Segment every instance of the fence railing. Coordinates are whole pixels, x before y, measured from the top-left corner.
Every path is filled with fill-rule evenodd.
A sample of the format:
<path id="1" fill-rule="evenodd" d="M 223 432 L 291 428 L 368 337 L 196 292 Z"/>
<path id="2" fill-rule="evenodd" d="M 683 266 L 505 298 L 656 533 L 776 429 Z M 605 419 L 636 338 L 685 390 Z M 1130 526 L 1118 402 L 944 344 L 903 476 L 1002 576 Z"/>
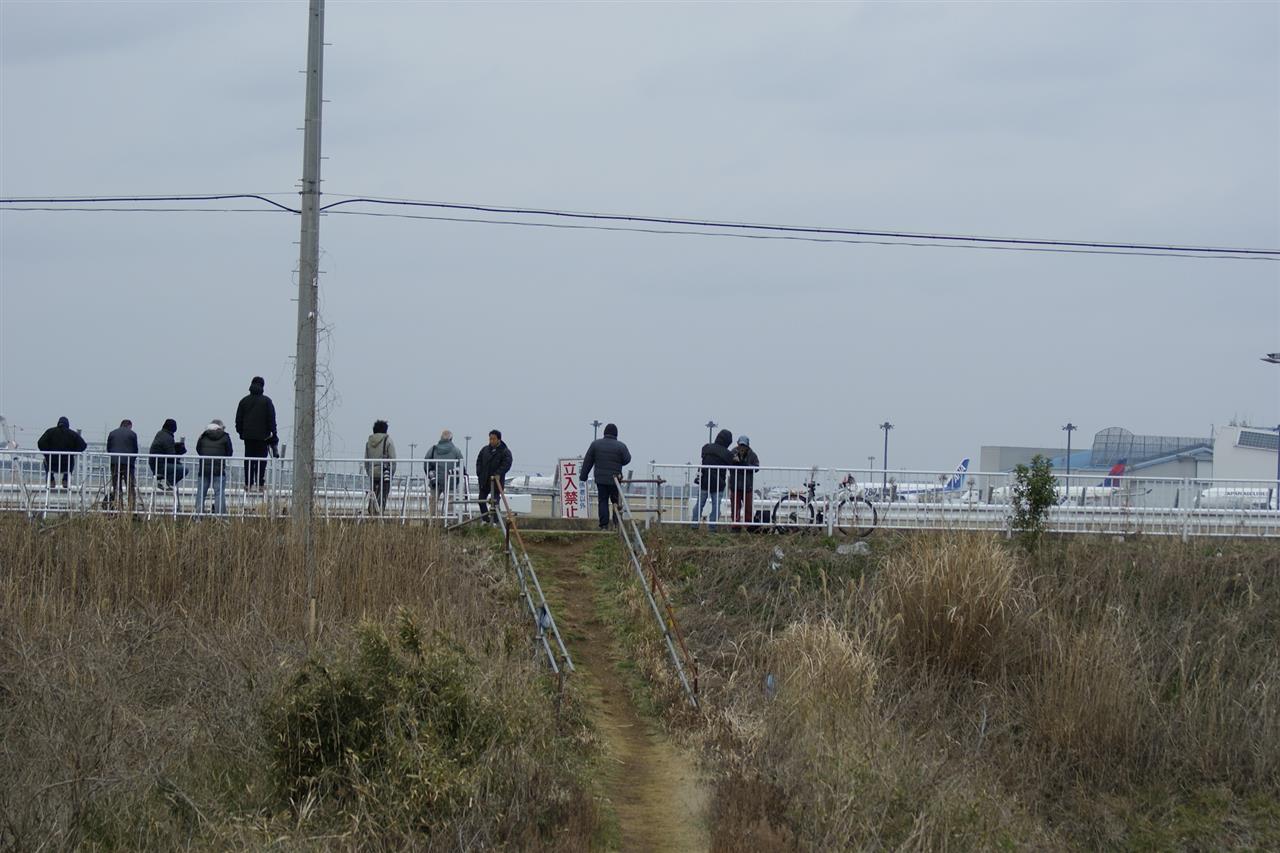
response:
<path id="1" fill-rule="evenodd" d="M 1012 473 L 922 470 L 892 471 L 854 467 L 826 468 L 759 467 L 745 480 L 742 468 L 685 464 L 652 464 L 649 478 L 663 483 L 635 488 L 628 494 L 633 503 L 662 509 L 655 515 L 662 523 L 765 530 L 816 529 L 832 534 L 864 535 L 872 528 L 925 529 L 1011 530 L 1014 489 Z M 1057 475 L 1054 504 L 1047 513 L 1047 529 L 1056 532 L 1198 536 L 1280 536 L 1276 481 L 1124 476 L 1089 474 Z"/>

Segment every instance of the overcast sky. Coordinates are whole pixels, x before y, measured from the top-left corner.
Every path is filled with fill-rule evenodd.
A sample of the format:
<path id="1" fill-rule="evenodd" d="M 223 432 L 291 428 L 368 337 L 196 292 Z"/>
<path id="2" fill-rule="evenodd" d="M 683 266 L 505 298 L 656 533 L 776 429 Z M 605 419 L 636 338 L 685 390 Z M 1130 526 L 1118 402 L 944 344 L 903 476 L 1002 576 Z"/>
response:
<path id="1" fill-rule="evenodd" d="M 1280 248 L 1280 3 L 520 4 L 331 3 L 327 5 L 323 176 L 326 193 L 890 230 Z M 879 422 L 892 420 L 890 466 L 948 470 L 985 444 L 1060 445 L 1067 420 L 1079 424 L 1078 444 L 1113 424 L 1144 433 L 1203 435 L 1234 416 L 1270 425 L 1280 419 L 1280 369 L 1258 358 L 1280 348 L 1280 264 L 669 236 L 336 215 L 322 219 L 322 306 L 334 398 L 322 413 L 331 455 L 359 455 L 373 418 L 386 418 L 403 456 L 414 441 L 420 456 L 442 427 L 477 437 L 502 428 L 521 470 L 549 472 L 556 457 L 583 452 L 594 418 L 618 423 L 637 460 L 695 461 L 708 418 L 751 439 L 765 465 L 862 465 L 883 452 Z M 0 212 L 0 407 L 28 446 L 62 414 L 94 440 L 127 415 L 146 440 L 169 415 L 192 437 L 213 416 L 229 420 L 252 375 L 263 374 L 291 444 L 298 218 L 264 212 Z M 301 165 L 307 3 L 67 2 L 0 0 L 0 196 L 271 192 L 293 206 Z"/>

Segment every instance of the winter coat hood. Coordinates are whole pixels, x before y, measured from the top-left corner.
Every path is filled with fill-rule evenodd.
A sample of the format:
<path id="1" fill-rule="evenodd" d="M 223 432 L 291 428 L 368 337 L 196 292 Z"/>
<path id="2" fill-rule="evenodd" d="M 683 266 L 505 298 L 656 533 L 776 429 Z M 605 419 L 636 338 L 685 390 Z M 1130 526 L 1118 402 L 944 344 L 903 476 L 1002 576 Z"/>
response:
<path id="1" fill-rule="evenodd" d="M 715 443 L 725 448 L 730 447 L 733 437 L 731 432 L 726 429 L 721 429 L 715 438 Z"/>
<path id="2" fill-rule="evenodd" d="M 256 396 L 264 394 L 264 383 L 255 379 L 249 386 L 249 394 Z"/>

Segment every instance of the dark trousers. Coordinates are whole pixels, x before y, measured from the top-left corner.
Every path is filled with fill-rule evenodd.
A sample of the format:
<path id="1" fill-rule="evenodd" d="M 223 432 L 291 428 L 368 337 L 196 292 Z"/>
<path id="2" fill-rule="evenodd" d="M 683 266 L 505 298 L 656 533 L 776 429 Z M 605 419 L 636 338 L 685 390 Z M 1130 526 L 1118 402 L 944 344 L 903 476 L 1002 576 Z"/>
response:
<path id="1" fill-rule="evenodd" d="M 269 445 L 266 440 L 244 439 L 244 454 L 247 458 L 245 462 L 245 482 L 246 488 L 255 485 L 261 485 L 263 481 L 269 453 Z"/>
<path id="2" fill-rule="evenodd" d="M 620 500 L 618 486 L 614 483 L 605 483 L 597 482 L 599 525 L 600 529 L 606 529 L 610 522 L 610 503 L 618 504 Z"/>
<path id="3" fill-rule="evenodd" d="M 111 458 L 110 463 L 110 490 L 109 503 L 114 504 L 119 500 L 122 490 L 126 491 L 130 506 L 135 502 L 135 468 L 136 460 L 132 458 L 125 459 Z"/>
<path id="4" fill-rule="evenodd" d="M 371 487 L 373 502 L 374 504 L 372 508 L 375 514 L 380 514 L 384 513 L 388 493 L 390 488 L 390 477 L 374 475 L 371 479 Z"/>
<path id="5" fill-rule="evenodd" d="M 501 491 L 494 488 L 493 479 L 479 482 L 478 504 L 481 517 L 486 521 L 493 523 L 497 521 L 496 514 L 501 508 Z M 489 510 L 486 500 L 492 492 L 493 496 L 493 513 Z"/>
<path id="6" fill-rule="evenodd" d="M 745 522 L 750 523 L 753 519 L 753 490 L 742 490 L 730 493 L 732 518 L 733 522 Z"/>

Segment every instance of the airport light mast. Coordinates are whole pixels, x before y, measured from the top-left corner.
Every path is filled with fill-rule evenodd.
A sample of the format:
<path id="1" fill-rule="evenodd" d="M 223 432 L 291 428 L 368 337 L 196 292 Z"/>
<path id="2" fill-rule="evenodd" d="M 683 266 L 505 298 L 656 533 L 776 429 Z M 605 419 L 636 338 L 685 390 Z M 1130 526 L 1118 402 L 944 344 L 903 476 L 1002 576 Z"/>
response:
<path id="1" fill-rule="evenodd" d="M 884 431 L 884 446 L 882 458 L 882 464 L 883 468 L 882 475 L 882 500 L 886 500 L 888 495 L 887 486 L 888 435 L 890 430 L 895 427 L 887 420 L 878 426 Z"/>
<path id="2" fill-rule="evenodd" d="M 1070 472 L 1071 442 L 1071 435 L 1078 427 L 1070 422 L 1061 428 L 1067 433 L 1066 467 L 1065 476 L 1065 492 L 1069 501 L 1070 491 L 1070 486 L 1069 482 Z"/>
<path id="3" fill-rule="evenodd" d="M 712 431 L 718 424 L 712 420 L 708 419 L 710 420 L 705 424 L 708 429 L 708 443 L 712 443 Z"/>
<path id="4" fill-rule="evenodd" d="M 597 419 L 593 419 L 591 425 L 593 428 L 593 441 L 599 438 L 598 432 L 599 428 L 603 423 Z"/>

